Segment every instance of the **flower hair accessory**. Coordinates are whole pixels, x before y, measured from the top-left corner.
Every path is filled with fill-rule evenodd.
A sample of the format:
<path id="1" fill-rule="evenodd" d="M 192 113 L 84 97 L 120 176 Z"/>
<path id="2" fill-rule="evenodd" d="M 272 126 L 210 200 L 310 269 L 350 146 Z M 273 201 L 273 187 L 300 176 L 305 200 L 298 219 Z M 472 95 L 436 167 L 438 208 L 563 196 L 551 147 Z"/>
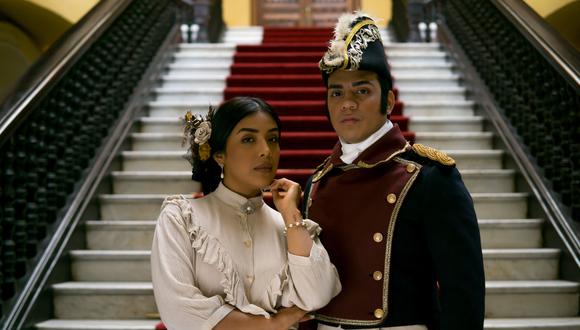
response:
<path id="1" fill-rule="evenodd" d="M 200 114 L 193 115 L 190 110 L 185 114 L 184 121 L 185 128 L 184 129 L 184 137 L 182 143 L 182 147 L 187 143 L 189 146 L 186 158 L 193 164 L 195 160 L 205 161 L 210 158 L 211 153 L 211 149 L 209 142 L 211 136 L 212 128 L 211 120 L 212 120 L 215 110 L 214 108 L 210 106 L 207 116 L 198 115 Z"/>

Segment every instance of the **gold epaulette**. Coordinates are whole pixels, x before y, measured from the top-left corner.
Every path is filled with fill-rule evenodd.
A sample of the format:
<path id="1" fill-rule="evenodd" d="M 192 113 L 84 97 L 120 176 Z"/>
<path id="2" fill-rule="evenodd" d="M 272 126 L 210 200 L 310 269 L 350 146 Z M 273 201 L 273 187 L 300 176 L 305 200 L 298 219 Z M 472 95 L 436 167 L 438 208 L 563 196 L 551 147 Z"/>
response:
<path id="1" fill-rule="evenodd" d="M 423 157 L 425 157 L 444 165 L 449 166 L 455 165 L 455 160 L 446 154 L 446 153 L 425 145 L 416 143 L 417 144 L 413 144 L 412 148 L 414 152 Z"/>

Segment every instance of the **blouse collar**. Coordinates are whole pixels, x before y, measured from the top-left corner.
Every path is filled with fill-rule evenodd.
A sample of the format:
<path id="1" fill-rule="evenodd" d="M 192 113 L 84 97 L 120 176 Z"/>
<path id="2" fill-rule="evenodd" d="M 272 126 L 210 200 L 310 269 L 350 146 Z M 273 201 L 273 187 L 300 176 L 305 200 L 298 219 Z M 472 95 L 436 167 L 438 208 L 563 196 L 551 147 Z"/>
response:
<path id="1" fill-rule="evenodd" d="M 253 213 L 260 208 L 261 208 L 264 203 L 262 196 L 253 197 L 249 199 L 231 190 L 224 185 L 221 181 L 217 188 L 213 193 L 216 197 L 226 204 L 230 206 L 243 213 L 248 215 Z"/>

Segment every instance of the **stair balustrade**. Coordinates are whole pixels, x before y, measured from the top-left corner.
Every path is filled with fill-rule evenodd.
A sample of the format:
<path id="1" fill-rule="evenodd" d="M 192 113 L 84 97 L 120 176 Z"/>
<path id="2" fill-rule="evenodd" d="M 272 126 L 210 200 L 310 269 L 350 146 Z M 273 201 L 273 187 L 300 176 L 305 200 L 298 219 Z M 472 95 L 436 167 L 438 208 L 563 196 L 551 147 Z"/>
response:
<path id="1" fill-rule="evenodd" d="M 69 208 L 80 184 L 87 180 L 87 170 L 92 166 L 104 139 L 108 137 L 154 57 L 176 23 L 176 3 L 165 0 L 141 0 L 137 1 L 101 1 L 73 30 L 68 32 L 52 47 L 19 84 L 3 106 L 0 115 L 0 241 L 0 308 L 3 328 L 18 329 L 37 292 L 28 292 L 27 298 L 23 298 L 23 291 L 51 239 L 61 239 L 54 236 L 55 230 Z M 35 287 L 33 291 L 39 291 L 43 283 L 38 279 L 40 287 Z"/>

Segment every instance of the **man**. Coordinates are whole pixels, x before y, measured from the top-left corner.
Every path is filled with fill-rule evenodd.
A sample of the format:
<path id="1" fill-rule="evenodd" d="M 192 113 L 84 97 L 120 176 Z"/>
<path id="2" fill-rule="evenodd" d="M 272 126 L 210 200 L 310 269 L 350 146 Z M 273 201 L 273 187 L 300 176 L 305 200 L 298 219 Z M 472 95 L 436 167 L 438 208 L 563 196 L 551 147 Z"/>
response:
<path id="1" fill-rule="evenodd" d="M 395 101 L 392 90 L 392 81 L 379 31 L 373 20 L 365 14 L 341 16 L 335 31 L 335 38 L 319 64 L 327 90 L 327 102 L 329 118 L 340 140 L 327 160 L 317 168 L 305 190 L 304 216 L 318 222 L 324 230 L 320 237 L 339 273 L 343 287 L 343 291 L 325 307 L 315 314 L 319 329 L 409 329 L 474 330 L 483 328 L 485 284 L 479 232 L 472 200 L 462 181 L 453 159 L 442 152 L 419 144 L 411 146 L 404 138 L 399 128 L 388 120 Z"/>

